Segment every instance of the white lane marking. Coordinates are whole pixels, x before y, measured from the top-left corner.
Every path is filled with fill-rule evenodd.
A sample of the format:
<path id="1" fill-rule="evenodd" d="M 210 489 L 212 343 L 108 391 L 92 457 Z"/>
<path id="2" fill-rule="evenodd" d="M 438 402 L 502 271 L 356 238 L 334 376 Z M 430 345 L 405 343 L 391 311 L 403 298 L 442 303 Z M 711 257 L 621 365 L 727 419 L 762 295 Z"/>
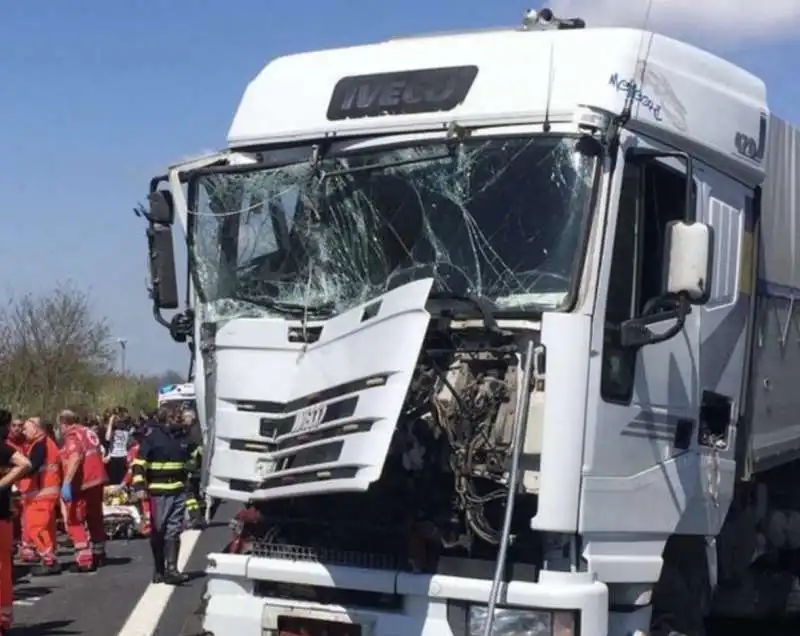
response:
<path id="1" fill-rule="evenodd" d="M 156 584 L 150 583 L 117 636 L 153 636 L 160 620 L 176 587 L 163 584 Z M 178 566 L 182 572 L 185 568 L 201 534 L 200 530 L 187 530 L 182 534 L 181 543 L 181 549 Z"/>
<path id="2" fill-rule="evenodd" d="M 43 598 L 39 596 L 29 597 L 24 599 L 16 600 L 13 603 L 14 606 L 28 607 L 33 605 L 37 602 Z"/>
<path id="3" fill-rule="evenodd" d="M 183 572 L 187 565 L 195 546 L 198 541 L 202 531 L 194 529 L 183 531 L 181 538 L 181 548 L 178 561 L 178 567 L 179 571 Z"/>

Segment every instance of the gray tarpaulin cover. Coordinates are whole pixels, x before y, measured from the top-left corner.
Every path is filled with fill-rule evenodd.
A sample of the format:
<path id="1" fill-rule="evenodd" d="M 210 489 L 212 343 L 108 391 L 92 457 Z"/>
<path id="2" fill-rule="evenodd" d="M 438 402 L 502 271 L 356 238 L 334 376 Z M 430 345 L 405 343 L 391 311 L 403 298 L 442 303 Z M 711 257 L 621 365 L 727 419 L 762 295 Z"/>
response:
<path id="1" fill-rule="evenodd" d="M 800 296 L 800 197 L 800 131 L 774 116 L 770 120 L 766 162 L 768 175 L 763 187 L 761 214 L 761 240 L 760 245 L 759 282 L 760 291 L 767 294 L 787 297 Z"/>
<path id="2" fill-rule="evenodd" d="M 800 347 L 800 217 L 800 131 L 773 116 L 770 122 L 766 161 L 767 177 L 763 186 L 762 196 L 758 278 L 760 297 L 755 318 L 752 369 L 749 386 L 750 413 L 749 432 L 750 466 L 753 471 L 758 472 L 796 460 L 800 454 Z"/>

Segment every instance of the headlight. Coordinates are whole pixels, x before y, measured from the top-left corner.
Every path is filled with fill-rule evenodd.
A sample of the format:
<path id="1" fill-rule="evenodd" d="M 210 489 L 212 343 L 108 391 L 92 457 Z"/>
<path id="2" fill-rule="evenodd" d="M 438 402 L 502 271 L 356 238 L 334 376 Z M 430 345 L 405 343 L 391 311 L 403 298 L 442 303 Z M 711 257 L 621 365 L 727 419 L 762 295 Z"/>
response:
<path id="1" fill-rule="evenodd" d="M 567 611 L 530 610 L 522 609 L 496 608 L 494 612 L 494 618 L 491 636 L 577 636 L 575 614 Z M 483 636 L 488 616 L 488 608 L 479 606 L 471 606 L 469 614 L 469 636 Z"/>

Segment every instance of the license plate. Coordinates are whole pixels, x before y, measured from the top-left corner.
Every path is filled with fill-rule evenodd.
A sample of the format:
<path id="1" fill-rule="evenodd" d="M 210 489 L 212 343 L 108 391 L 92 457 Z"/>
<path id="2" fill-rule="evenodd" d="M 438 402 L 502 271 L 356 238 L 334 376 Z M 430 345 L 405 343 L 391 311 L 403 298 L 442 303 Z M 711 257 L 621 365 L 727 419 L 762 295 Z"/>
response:
<path id="1" fill-rule="evenodd" d="M 278 618 L 278 636 L 362 636 L 361 626 L 356 624 L 297 617 L 291 617 L 283 616 Z"/>
<path id="2" fill-rule="evenodd" d="M 296 416 L 295 425 L 292 430 L 295 432 L 309 431 L 316 429 L 323 423 L 327 409 L 327 405 L 322 404 L 311 407 L 301 412 Z"/>

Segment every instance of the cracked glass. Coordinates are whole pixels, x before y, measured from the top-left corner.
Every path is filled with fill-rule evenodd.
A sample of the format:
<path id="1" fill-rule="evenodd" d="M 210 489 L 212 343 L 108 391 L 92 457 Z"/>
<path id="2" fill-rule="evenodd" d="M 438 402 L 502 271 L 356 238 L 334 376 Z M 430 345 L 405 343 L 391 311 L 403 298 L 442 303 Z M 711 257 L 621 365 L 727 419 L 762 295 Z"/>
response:
<path id="1" fill-rule="evenodd" d="M 351 309 L 409 281 L 433 277 L 435 292 L 485 299 L 497 311 L 534 311 L 563 309 L 576 282 L 583 247 L 596 160 L 579 152 L 576 137 L 540 136 L 473 139 L 454 143 L 437 142 L 363 151 L 275 166 L 257 166 L 244 170 L 202 173 L 192 180 L 194 191 L 188 240 L 193 279 L 203 306 L 204 320 L 220 321 L 238 317 L 271 315 L 309 319 L 323 318 Z"/>

